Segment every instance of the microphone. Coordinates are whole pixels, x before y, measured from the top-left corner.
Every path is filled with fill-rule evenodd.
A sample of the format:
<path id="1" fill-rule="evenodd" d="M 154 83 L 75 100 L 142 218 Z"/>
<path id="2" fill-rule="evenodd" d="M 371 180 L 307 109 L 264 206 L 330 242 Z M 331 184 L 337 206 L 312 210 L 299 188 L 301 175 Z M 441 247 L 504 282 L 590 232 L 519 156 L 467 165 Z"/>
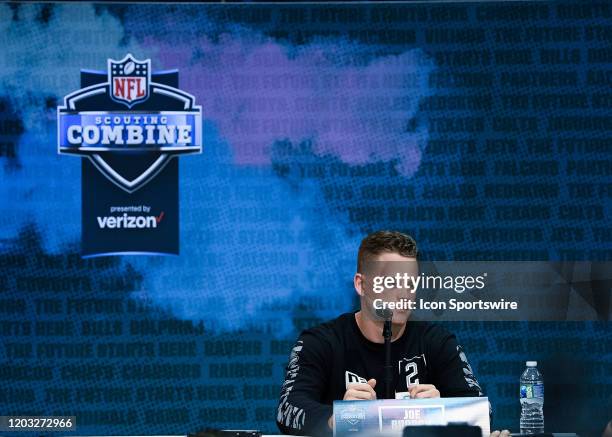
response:
<path id="1" fill-rule="evenodd" d="M 384 374 L 385 392 L 385 399 L 392 399 L 396 396 L 392 396 L 393 390 L 392 386 L 393 382 L 393 367 L 391 364 L 391 348 L 392 326 L 393 311 L 387 308 L 382 309 L 376 309 L 376 315 L 384 319 L 383 334 L 385 354 Z"/>
<path id="2" fill-rule="evenodd" d="M 391 320 L 393 315 L 393 311 L 387 308 L 378 308 L 380 309 L 375 309 L 375 312 L 377 316 L 386 321 L 390 321 Z"/>
<path id="3" fill-rule="evenodd" d="M 374 311 L 375 315 L 384 321 L 383 332 L 385 358 L 384 365 L 384 381 L 385 399 L 394 399 L 395 397 L 393 386 L 393 367 L 391 364 L 391 349 L 392 323 L 393 311 L 388 308 L 379 308 Z M 373 299 L 365 293 L 364 297 L 372 303 L 373 303 Z"/>

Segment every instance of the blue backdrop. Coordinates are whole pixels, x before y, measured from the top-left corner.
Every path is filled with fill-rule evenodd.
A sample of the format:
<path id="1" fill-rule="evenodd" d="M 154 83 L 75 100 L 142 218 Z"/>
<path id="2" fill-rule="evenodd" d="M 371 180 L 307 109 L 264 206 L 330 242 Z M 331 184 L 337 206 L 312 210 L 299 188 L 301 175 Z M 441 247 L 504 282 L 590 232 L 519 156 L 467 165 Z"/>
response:
<path id="1" fill-rule="evenodd" d="M 612 131 L 612 12 L 610 5 L 575 1 L 432 4 L 270 5 L 168 5 L 42 4 L 0 5 L 0 409 L 5 414 L 76 415 L 79 434 L 179 434 L 205 427 L 256 428 L 275 433 L 276 406 L 288 352 L 301 329 L 355 308 L 352 280 L 359 241 L 368 231 L 397 228 L 414 236 L 425 260 L 611 260 Z M 194 95 L 203 109 L 203 153 L 180 161 L 180 256 L 80 259 L 80 159 L 56 155 L 56 107 L 65 94 L 79 88 L 79 69 L 106 69 L 106 58 L 120 59 L 127 53 L 151 61 L 153 70 L 179 69 L 180 87 Z M 538 359 L 546 383 L 546 430 L 598 435 L 611 417 L 612 331 L 609 321 L 585 323 L 449 323 L 458 336 L 494 409 L 494 427 L 518 430 L 518 380 L 526 359 Z"/>

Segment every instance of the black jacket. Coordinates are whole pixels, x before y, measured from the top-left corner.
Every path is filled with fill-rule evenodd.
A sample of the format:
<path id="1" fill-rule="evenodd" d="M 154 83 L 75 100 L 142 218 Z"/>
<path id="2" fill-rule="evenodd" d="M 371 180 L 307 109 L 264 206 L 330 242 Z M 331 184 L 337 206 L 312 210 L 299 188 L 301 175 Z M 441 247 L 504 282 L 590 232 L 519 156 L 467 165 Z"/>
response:
<path id="1" fill-rule="evenodd" d="M 352 382 L 365 382 L 372 378 L 377 380 L 375 391 L 379 399 L 384 398 L 384 345 L 368 341 L 358 328 L 354 313 L 346 313 L 335 319 L 302 332 L 291 352 L 281 392 L 277 415 L 277 424 L 281 432 L 288 434 L 317 436 L 331 434 L 327 422 L 332 413 L 332 401 L 343 399 L 348 384 Z M 434 384 L 443 397 L 483 396 L 482 391 L 464 354 L 454 335 L 439 325 L 426 322 L 409 322 L 402 336 L 392 343 L 392 362 L 397 370 L 394 374 L 395 392 L 406 392 L 408 384 Z"/>

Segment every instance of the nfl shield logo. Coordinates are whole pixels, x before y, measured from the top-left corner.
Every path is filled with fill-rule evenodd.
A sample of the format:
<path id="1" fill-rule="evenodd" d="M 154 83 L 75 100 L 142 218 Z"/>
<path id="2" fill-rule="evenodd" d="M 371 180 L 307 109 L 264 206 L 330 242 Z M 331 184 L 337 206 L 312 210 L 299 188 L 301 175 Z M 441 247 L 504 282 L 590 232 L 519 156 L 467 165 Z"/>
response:
<path id="1" fill-rule="evenodd" d="M 139 61 L 129 54 L 119 61 L 108 59 L 108 75 L 110 87 L 110 93 L 112 100 L 124 104 L 129 108 L 138 103 L 146 100 L 149 96 L 150 70 L 150 59 Z"/>

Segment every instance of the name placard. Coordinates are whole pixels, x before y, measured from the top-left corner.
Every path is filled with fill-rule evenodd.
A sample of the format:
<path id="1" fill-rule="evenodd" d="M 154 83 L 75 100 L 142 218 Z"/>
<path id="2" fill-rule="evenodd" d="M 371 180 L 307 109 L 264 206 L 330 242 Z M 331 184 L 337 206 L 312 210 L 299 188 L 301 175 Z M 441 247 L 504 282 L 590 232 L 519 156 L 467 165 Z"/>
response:
<path id="1" fill-rule="evenodd" d="M 489 403 L 487 397 L 463 397 L 461 398 L 410 399 L 390 399 L 370 401 L 335 401 L 333 405 L 333 412 L 335 421 L 334 436 L 380 435 L 401 437 L 405 427 L 410 426 L 437 425 L 446 425 L 450 423 L 467 423 L 481 428 L 483 437 L 489 436 L 490 432 Z"/>

